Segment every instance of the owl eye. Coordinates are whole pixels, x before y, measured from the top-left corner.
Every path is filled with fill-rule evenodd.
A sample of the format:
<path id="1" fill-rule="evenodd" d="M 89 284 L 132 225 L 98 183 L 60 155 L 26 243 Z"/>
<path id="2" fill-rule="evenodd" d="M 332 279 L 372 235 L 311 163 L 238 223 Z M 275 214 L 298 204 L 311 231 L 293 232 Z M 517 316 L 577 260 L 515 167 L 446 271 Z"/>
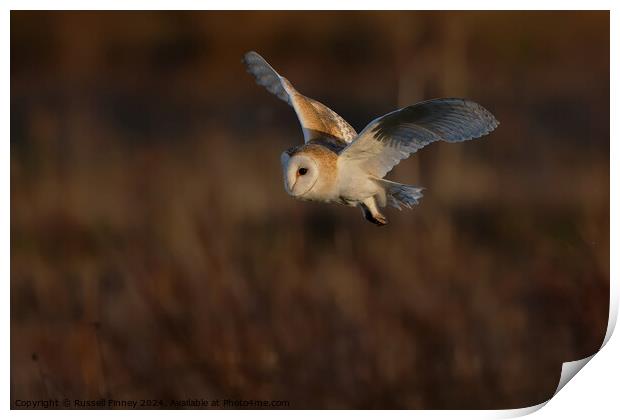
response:
<path id="1" fill-rule="evenodd" d="M 298 172 L 300 176 L 301 175 L 305 175 L 307 172 L 308 171 L 307 168 L 299 168 Z"/>

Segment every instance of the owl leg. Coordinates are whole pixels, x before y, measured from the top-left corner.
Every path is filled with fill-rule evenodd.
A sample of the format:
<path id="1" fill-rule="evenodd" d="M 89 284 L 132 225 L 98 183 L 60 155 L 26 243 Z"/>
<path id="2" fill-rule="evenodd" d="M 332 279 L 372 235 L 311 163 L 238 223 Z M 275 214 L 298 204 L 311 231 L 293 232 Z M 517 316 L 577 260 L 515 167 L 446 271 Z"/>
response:
<path id="1" fill-rule="evenodd" d="M 388 224 L 388 222 L 384 215 L 382 215 L 378 208 L 374 197 L 371 197 L 359 203 L 359 205 L 365 218 L 369 221 L 377 225 L 382 226 Z"/>

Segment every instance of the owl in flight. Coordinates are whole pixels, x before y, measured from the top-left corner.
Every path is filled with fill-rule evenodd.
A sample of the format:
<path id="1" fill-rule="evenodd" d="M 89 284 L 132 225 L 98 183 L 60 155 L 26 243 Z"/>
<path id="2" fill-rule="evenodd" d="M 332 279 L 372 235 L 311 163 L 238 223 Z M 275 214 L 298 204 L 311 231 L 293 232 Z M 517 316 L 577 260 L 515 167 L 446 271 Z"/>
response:
<path id="1" fill-rule="evenodd" d="M 370 122 L 359 134 L 341 117 L 326 106 L 299 93 L 286 78 L 280 76 L 257 52 L 245 53 L 243 61 L 249 73 L 255 77 L 257 83 L 294 108 L 303 130 L 304 144 L 290 148 L 281 154 L 285 190 L 292 196 L 298 199 L 358 206 L 367 220 L 378 225 L 387 225 L 387 218 L 378 210 L 388 205 L 399 209 L 417 204 L 422 195 L 422 188 L 398 183 L 384 179 L 385 175 L 402 160 L 434 141 L 460 142 L 481 137 L 493 131 L 499 124 L 492 114 L 480 105 L 467 99 L 449 98 L 427 100 L 389 113 Z"/>

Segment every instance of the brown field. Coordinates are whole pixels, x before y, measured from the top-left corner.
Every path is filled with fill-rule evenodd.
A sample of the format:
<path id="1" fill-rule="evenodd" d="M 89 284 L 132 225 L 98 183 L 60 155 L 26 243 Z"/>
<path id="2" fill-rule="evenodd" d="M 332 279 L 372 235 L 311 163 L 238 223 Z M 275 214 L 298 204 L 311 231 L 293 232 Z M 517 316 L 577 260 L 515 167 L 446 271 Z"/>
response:
<path id="1" fill-rule="evenodd" d="M 11 12 L 11 400 L 59 398 L 289 400 L 291 408 L 511 408 L 534 405 L 552 396 L 559 380 L 561 363 L 590 355 L 600 347 L 607 325 L 609 292 L 609 14 L 603 12 L 395 13 L 59 13 Z M 253 83 L 240 62 L 243 52 L 257 49 L 302 92 L 331 106 L 360 131 L 373 117 L 426 98 L 446 96 L 470 97 L 491 110 L 502 124 L 491 136 L 462 144 L 433 144 L 399 165 L 387 178 L 426 187 L 425 197 L 414 211 L 387 210 L 389 225 L 381 229 L 364 221 L 358 209 L 295 201 L 283 191 L 278 155 L 302 139 L 293 111 Z"/>

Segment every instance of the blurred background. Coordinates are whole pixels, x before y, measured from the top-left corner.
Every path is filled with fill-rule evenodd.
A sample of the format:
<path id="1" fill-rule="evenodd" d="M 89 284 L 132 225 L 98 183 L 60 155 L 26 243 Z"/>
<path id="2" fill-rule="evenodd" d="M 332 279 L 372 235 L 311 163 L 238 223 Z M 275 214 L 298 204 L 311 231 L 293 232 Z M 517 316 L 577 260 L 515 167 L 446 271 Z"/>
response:
<path id="1" fill-rule="evenodd" d="M 562 362 L 587 357 L 600 347 L 607 326 L 609 285 L 609 13 L 596 12 L 11 12 L 11 399 L 72 398 L 176 398 L 289 400 L 291 408 L 515 408 L 536 404 L 551 397 L 558 383 Z M 371 119 L 400 107 L 434 97 L 467 97 L 484 105 L 502 123 L 492 135 L 464 144 L 432 144 L 399 165 L 387 178 L 426 187 L 424 200 L 412 211 L 387 210 L 390 225 L 381 229 L 365 221 L 358 209 L 295 201 L 284 192 L 279 163 L 280 152 L 303 141 L 294 111 L 253 82 L 239 60 L 247 50 L 257 50 L 301 92 L 330 106 L 360 131 Z"/>

